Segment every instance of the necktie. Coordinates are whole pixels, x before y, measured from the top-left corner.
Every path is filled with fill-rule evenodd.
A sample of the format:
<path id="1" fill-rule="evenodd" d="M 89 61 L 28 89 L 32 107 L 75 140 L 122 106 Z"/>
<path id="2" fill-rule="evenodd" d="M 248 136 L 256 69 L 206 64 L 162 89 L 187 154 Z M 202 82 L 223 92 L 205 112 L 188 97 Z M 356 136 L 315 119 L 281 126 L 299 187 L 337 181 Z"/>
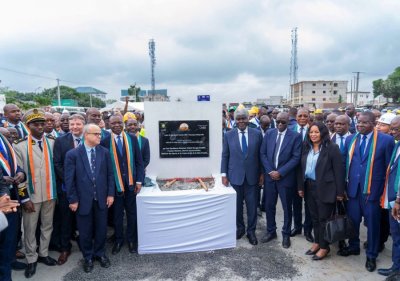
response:
<path id="1" fill-rule="evenodd" d="M 247 153 L 247 143 L 245 135 L 245 132 L 243 131 L 241 131 L 242 137 L 242 144 L 241 142 L 242 148 L 242 152 L 245 157 Z"/>
<path id="2" fill-rule="evenodd" d="M 300 131 L 302 138 L 303 141 L 304 139 L 304 127 L 301 127 Z"/>
<path id="3" fill-rule="evenodd" d="M 96 161 L 96 157 L 94 148 L 92 148 L 90 152 L 91 152 L 91 169 L 93 174 L 95 174 L 95 169 L 96 171 L 95 165 Z"/>
<path id="4" fill-rule="evenodd" d="M 365 135 L 363 135 L 362 140 L 360 146 L 360 153 L 361 159 L 363 158 L 365 150 L 367 136 Z"/>
<path id="5" fill-rule="evenodd" d="M 43 141 L 38 141 L 38 145 L 41 151 L 43 151 L 42 142 Z"/>
<path id="6" fill-rule="evenodd" d="M 278 158 L 279 150 L 281 142 L 281 139 L 282 133 L 279 133 L 278 136 L 277 140 L 275 144 L 273 159 L 274 160 L 275 168 L 277 168 L 278 164 Z"/>
<path id="7" fill-rule="evenodd" d="M 78 147 L 80 145 L 81 139 L 80 138 L 76 138 L 75 140 L 76 142 L 76 146 L 74 147 Z"/>
<path id="8" fill-rule="evenodd" d="M 20 126 L 19 125 L 15 125 L 14 127 L 17 131 L 19 139 L 20 138 L 24 137 L 23 136 L 20 130 Z"/>
<path id="9" fill-rule="evenodd" d="M 117 136 L 117 146 L 120 154 L 122 157 L 123 151 L 123 147 L 121 139 L 121 136 Z"/>
<path id="10" fill-rule="evenodd" d="M 340 141 L 340 148 L 341 152 L 344 152 L 344 136 L 340 136 L 341 140 Z"/>

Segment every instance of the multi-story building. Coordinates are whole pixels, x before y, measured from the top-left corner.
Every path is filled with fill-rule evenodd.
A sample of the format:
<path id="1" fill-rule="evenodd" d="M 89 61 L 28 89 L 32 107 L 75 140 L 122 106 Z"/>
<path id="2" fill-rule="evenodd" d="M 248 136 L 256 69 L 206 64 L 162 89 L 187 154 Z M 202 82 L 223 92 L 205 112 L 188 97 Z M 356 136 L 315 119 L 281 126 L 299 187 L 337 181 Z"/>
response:
<path id="1" fill-rule="evenodd" d="M 78 87 L 74 89 L 79 93 L 89 94 L 93 96 L 94 97 L 100 98 L 102 101 L 106 101 L 106 97 L 107 93 L 104 92 L 95 88 L 91 87 Z"/>
<path id="2" fill-rule="evenodd" d="M 346 100 L 347 87 L 348 81 L 328 80 L 323 80 L 321 81 L 302 81 L 291 85 L 292 88 L 290 100 L 290 104 L 293 106 L 303 106 L 307 107 L 324 108 L 323 103 L 337 103 L 341 100 L 345 104 Z"/>
<path id="3" fill-rule="evenodd" d="M 138 97 L 140 102 L 147 101 L 169 101 L 169 97 L 167 94 L 167 89 L 158 89 L 153 92 L 152 90 L 140 90 L 138 93 Z M 125 102 L 125 100 L 128 95 L 128 90 L 123 89 L 122 91 L 121 89 L 121 96 L 120 100 Z M 136 101 L 134 96 L 130 96 L 129 99 L 131 101 Z"/>
<path id="4" fill-rule="evenodd" d="M 347 103 L 348 103 L 356 104 L 357 108 L 359 106 L 373 105 L 374 101 L 374 96 L 370 92 L 362 91 L 358 91 L 358 93 L 353 91 L 354 92 L 347 92 Z"/>

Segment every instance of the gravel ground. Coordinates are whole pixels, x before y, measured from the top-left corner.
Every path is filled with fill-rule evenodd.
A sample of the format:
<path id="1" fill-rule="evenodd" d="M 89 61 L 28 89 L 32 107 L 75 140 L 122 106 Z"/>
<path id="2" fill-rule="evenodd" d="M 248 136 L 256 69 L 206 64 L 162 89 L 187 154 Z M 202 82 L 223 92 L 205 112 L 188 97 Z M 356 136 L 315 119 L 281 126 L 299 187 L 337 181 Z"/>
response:
<path id="1" fill-rule="evenodd" d="M 101 268 L 97 262 L 92 273 L 88 274 L 83 273 L 81 266 L 74 269 L 63 278 L 67 281 L 90 280 L 202 280 L 246 280 L 291 279 L 298 273 L 297 269 L 293 266 L 293 258 L 289 255 L 283 249 L 274 247 L 270 244 L 262 244 L 252 248 L 252 246 L 247 247 L 248 242 L 243 238 L 241 242 L 242 246 L 232 249 L 221 250 L 208 252 L 176 254 L 154 254 L 144 255 L 130 254 L 125 247 L 117 256 L 109 256 L 112 264 L 111 270 Z"/>

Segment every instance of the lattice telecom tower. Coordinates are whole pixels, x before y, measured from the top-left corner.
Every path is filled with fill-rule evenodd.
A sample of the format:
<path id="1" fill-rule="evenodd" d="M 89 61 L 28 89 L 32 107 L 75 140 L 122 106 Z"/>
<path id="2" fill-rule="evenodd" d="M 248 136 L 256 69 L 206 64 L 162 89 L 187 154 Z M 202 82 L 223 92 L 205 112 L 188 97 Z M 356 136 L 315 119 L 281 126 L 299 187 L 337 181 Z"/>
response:
<path id="1" fill-rule="evenodd" d="M 151 65 L 151 86 L 153 97 L 155 94 L 155 77 L 154 70 L 156 62 L 155 53 L 155 43 L 154 39 L 150 39 L 149 44 L 149 53 Z"/>
<path id="2" fill-rule="evenodd" d="M 291 34 L 292 47 L 291 52 L 290 72 L 290 79 L 289 83 L 291 96 L 291 99 L 293 99 L 292 92 L 292 85 L 298 82 L 298 76 L 297 72 L 298 72 L 297 52 L 297 27 L 296 27 L 292 29 Z"/>

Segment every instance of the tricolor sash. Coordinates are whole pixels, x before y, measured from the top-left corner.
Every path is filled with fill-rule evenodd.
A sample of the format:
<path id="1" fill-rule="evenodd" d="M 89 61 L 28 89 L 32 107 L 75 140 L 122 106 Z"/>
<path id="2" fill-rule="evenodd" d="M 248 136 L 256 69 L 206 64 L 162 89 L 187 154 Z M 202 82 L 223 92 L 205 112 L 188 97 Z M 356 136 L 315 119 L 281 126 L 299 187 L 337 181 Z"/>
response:
<path id="1" fill-rule="evenodd" d="M 0 135 L 0 136 L 2 140 L 6 147 L 3 148 L 9 153 L 8 157 L 9 159 L 7 160 L 5 156 L 1 153 L 0 154 L 0 164 L 3 169 L 7 175 L 7 176 L 11 176 L 16 174 L 17 168 L 17 162 L 16 157 L 14 151 L 12 147 L 6 138 L 1 134 Z M 14 162 L 13 163 L 13 172 L 11 169 L 10 161 Z M 8 152 L 7 150 L 8 147 Z"/>
<path id="2" fill-rule="evenodd" d="M 43 147 L 43 155 L 45 163 L 46 187 L 47 200 L 57 199 L 56 184 L 55 175 L 53 163 L 53 158 L 52 153 L 48 139 L 44 136 Z M 32 147 L 33 139 L 29 133 L 27 141 L 27 153 L 28 169 L 27 173 L 28 187 L 31 194 L 34 194 L 36 190 L 35 174 L 35 170 L 33 156 L 33 145 Z"/>
<path id="3" fill-rule="evenodd" d="M 396 144 L 392 154 L 391 159 L 386 171 L 386 175 L 384 189 L 383 195 L 381 198 L 381 207 L 386 209 L 390 209 L 389 201 L 388 200 L 388 194 L 389 188 L 388 184 L 390 171 L 393 164 L 394 164 L 398 148 L 400 144 L 400 142 L 396 143 Z M 396 174 L 394 188 L 395 194 L 397 194 L 399 188 L 400 174 L 400 165 L 398 164 L 397 168 L 397 172 Z"/>
<path id="4" fill-rule="evenodd" d="M 113 166 L 114 176 L 117 189 L 118 192 L 124 192 L 125 190 L 124 184 L 121 173 L 120 168 L 120 164 L 118 159 L 117 150 L 115 142 L 115 134 L 112 132 L 110 140 L 110 146 L 111 158 Z M 132 141 L 130 137 L 123 131 L 121 134 L 123 140 L 123 144 L 125 148 L 127 158 L 128 170 L 129 181 L 128 182 L 129 186 L 133 186 L 134 184 L 133 172 L 134 168 L 134 160 L 132 148 Z"/>
<path id="5" fill-rule="evenodd" d="M 378 133 L 376 129 L 375 130 L 374 128 L 372 137 L 370 141 L 371 143 L 370 148 L 368 153 L 368 157 L 366 173 L 364 185 L 363 190 L 363 194 L 370 194 L 372 175 L 374 163 L 374 159 L 376 150 L 376 146 Z M 347 160 L 346 165 L 346 177 L 347 183 L 349 180 L 349 171 L 356 144 L 357 137 L 361 134 L 357 133 L 353 136 L 353 137 L 350 142 Z"/>

